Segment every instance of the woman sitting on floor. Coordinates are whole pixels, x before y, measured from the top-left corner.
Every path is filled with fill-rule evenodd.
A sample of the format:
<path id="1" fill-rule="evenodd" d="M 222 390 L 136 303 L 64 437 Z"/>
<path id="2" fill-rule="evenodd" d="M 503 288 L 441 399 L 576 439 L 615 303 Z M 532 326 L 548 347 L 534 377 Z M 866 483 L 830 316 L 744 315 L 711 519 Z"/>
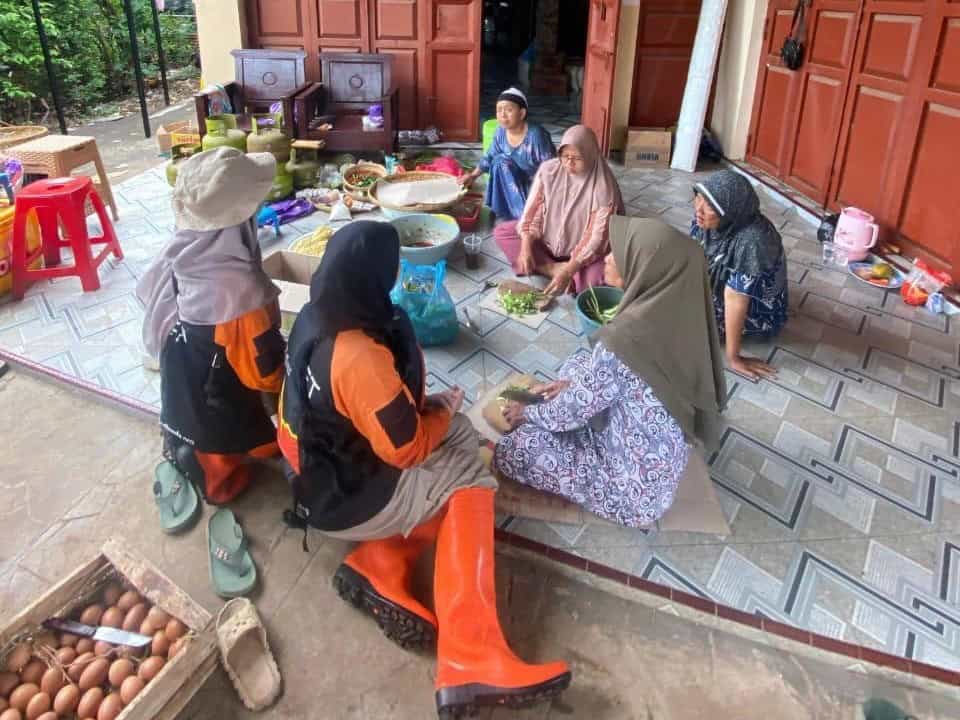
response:
<path id="1" fill-rule="evenodd" d="M 499 96 L 496 107 L 498 126 L 490 147 L 475 170 L 460 177 L 460 182 L 466 185 L 473 183 L 481 174 L 489 173 L 485 203 L 493 212 L 498 219 L 518 219 L 523 211 L 531 183 L 541 163 L 555 157 L 556 153 L 549 133 L 540 126 L 527 121 L 528 106 L 525 94 L 511 87 Z"/>
<path id="2" fill-rule="evenodd" d="M 758 359 L 741 355 L 741 340 L 744 334 L 769 338 L 778 334 L 786 322 L 788 302 L 787 264 L 780 234 L 769 220 L 761 214 L 758 196 L 749 180 L 737 172 L 726 170 L 713 174 L 704 182 L 695 185 L 695 218 L 691 233 L 703 248 L 707 258 L 713 293 L 713 301 L 720 338 L 725 339 L 727 360 L 731 369 L 751 378 L 775 376 L 776 369 Z"/>
<path id="3" fill-rule="evenodd" d="M 363 221 L 349 224 L 334 235 L 311 282 L 310 299 L 297 318 L 290 337 L 281 406 L 280 445 L 293 470 L 291 480 L 300 518 L 330 536 L 359 542 L 336 571 L 334 582 L 342 596 L 373 615 L 387 636 L 402 646 L 428 647 L 437 636 L 437 705 L 441 716 L 460 717 L 456 713 L 473 704 L 498 704 L 510 699 L 552 697 L 568 686 L 570 675 L 566 663 L 527 665 L 510 652 L 497 617 L 494 569 L 494 496 L 496 482 L 478 458 L 479 439 L 469 420 L 459 413 L 464 395 L 458 388 L 427 397 L 424 359 L 407 315 L 388 298 L 400 268 L 399 235 L 389 224 Z M 437 544 L 434 587 L 436 616 L 412 595 L 411 578 L 417 560 L 434 540 Z"/>
<path id="4" fill-rule="evenodd" d="M 514 402 L 506 406 L 503 413 L 513 430 L 497 444 L 493 466 L 508 479 L 564 497 L 609 520 L 630 527 L 647 527 L 660 518 L 673 503 L 679 480 L 685 470 L 694 437 L 712 447 L 726 390 L 705 262 L 699 248 L 687 236 L 658 220 L 615 217 L 611 221 L 612 254 L 606 261 L 606 282 L 625 291 L 616 319 L 597 333 L 593 352 L 573 355 L 561 368 L 559 381 L 532 388 L 547 401 L 525 407 Z"/>
<path id="5" fill-rule="evenodd" d="M 609 251 L 608 223 L 611 216 L 623 213 L 624 207 L 619 185 L 603 158 L 594 132 L 583 125 L 570 128 L 563 136 L 559 157 L 543 164 L 535 179 L 521 219 L 517 222 L 504 222 L 494 228 L 494 238 L 518 275 L 542 275 L 551 279 L 546 291 L 551 294 L 561 294 L 570 290 L 577 292 L 589 287 L 603 284 L 604 260 Z"/>
<path id="6" fill-rule="evenodd" d="M 166 459 L 194 484 L 209 503 L 220 504 L 234 499 L 250 483 L 249 459 L 270 457 L 278 453 L 275 426 L 266 410 L 262 393 L 272 397 L 274 407 L 281 387 L 285 343 L 280 333 L 279 290 L 262 269 L 255 216 L 270 190 L 275 173 L 275 160 L 269 153 L 247 155 L 233 148 L 220 148 L 191 157 L 181 166 L 173 194 L 176 234 L 138 283 L 137 294 L 146 307 L 142 338 L 149 356 L 159 359 L 161 378 L 161 421 Z"/>

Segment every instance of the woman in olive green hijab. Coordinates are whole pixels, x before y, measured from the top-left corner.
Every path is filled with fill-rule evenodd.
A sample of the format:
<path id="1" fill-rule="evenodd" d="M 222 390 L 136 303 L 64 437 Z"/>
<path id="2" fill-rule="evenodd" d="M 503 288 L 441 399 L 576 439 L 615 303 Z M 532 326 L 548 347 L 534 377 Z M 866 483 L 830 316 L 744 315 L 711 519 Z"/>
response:
<path id="1" fill-rule="evenodd" d="M 535 388 L 547 401 L 533 406 L 509 405 L 504 413 L 513 430 L 497 444 L 494 467 L 507 478 L 565 497 L 610 520 L 631 527 L 646 527 L 660 518 L 672 504 L 693 443 L 699 441 L 711 448 L 717 439 L 719 415 L 727 392 L 704 255 L 694 240 L 658 220 L 618 218 L 611 219 L 610 238 L 613 251 L 606 261 L 605 281 L 625 291 L 616 319 L 597 333 L 593 352 L 574 355 L 560 368 L 560 380 Z"/>

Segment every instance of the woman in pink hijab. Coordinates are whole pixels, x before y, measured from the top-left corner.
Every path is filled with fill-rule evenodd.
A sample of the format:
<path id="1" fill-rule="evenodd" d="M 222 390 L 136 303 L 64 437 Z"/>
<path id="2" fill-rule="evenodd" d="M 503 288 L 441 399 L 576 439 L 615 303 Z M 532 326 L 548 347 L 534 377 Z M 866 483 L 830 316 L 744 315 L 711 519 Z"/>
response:
<path id="1" fill-rule="evenodd" d="M 571 290 L 579 292 L 586 288 L 603 284 L 605 256 L 609 253 L 608 224 L 610 216 L 625 212 L 619 185 L 602 156 L 594 131 L 579 124 L 567 130 L 562 139 L 558 158 L 546 161 L 541 165 L 533 183 L 520 221 L 500 223 L 494 230 L 494 237 L 518 275 L 542 275 L 551 279 L 546 291 L 551 294 L 561 294 Z"/>

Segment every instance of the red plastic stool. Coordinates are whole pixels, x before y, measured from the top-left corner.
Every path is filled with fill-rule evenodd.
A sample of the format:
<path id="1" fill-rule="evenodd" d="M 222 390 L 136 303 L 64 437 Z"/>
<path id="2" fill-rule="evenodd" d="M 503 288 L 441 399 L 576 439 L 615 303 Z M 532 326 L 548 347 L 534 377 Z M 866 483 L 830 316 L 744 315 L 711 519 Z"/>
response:
<path id="1" fill-rule="evenodd" d="M 111 252 L 118 259 L 123 259 L 123 254 L 103 202 L 87 176 L 40 180 L 29 185 L 16 195 L 11 253 L 12 269 L 12 297 L 17 300 L 22 299 L 29 284 L 37 280 L 65 276 L 79 276 L 84 292 L 99 290 L 98 267 Z M 26 227 L 30 211 L 36 211 L 41 233 L 41 247 L 29 255 L 26 245 Z M 85 214 L 85 203 L 88 197 L 103 229 L 103 235 L 89 237 Z M 64 246 L 72 249 L 74 266 L 61 266 L 61 250 Z M 34 269 L 29 267 L 41 252 L 44 259 L 44 268 Z M 58 219 L 63 225 L 67 237 L 60 238 Z M 92 250 L 94 245 L 105 245 L 95 257 Z"/>

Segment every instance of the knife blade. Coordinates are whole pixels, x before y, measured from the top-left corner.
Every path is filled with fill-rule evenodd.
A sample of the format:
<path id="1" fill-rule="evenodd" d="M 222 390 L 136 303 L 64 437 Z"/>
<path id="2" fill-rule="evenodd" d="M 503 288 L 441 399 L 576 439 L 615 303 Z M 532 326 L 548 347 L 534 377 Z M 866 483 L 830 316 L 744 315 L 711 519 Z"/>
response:
<path id="1" fill-rule="evenodd" d="M 57 618 L 49 618 L 42 623 L 43 627 L 50 629 L 117 645 L 125 645 L 140 648 L 152 643 L 152 637 L 105 626 L 93 626 Z"/>

